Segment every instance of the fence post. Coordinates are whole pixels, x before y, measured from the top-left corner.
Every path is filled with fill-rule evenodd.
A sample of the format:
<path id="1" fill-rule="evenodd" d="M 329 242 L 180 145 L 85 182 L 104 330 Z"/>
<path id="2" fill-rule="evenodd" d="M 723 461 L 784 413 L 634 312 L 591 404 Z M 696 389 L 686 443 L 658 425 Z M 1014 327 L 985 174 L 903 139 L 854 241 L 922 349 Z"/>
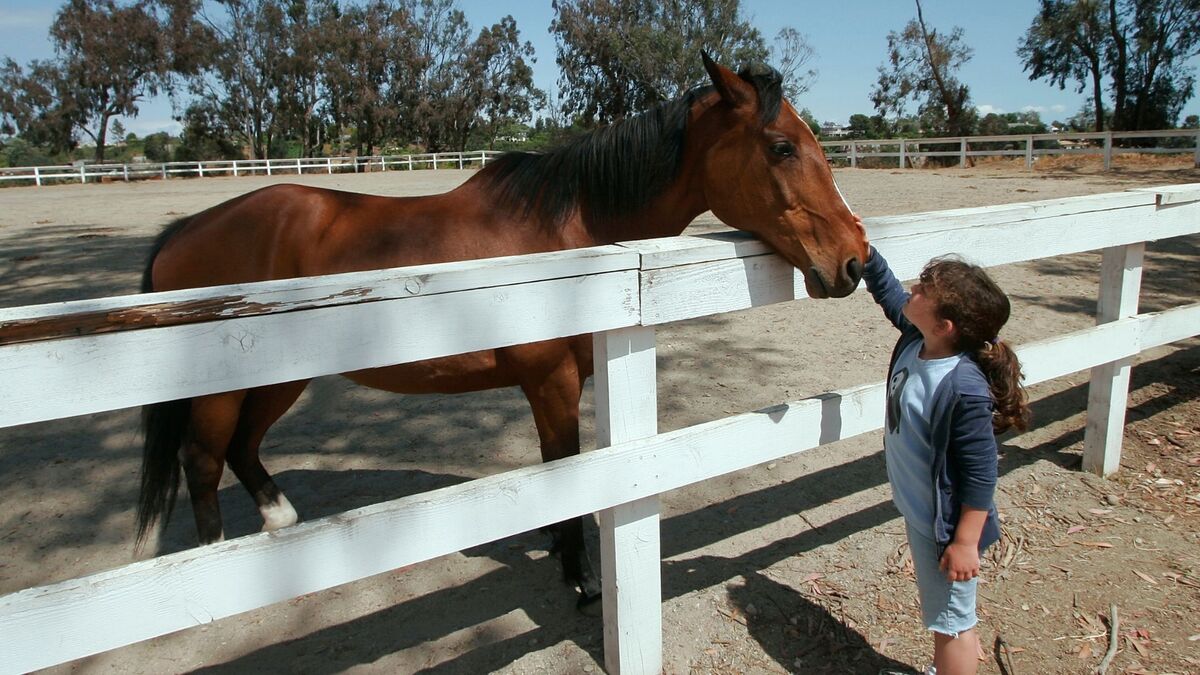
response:
<path id="1" fill-rule="evenodd" d="M 852 140 L 850 143 L 850 164 L 851 168 L 857 168 L 857 142 Z"/>
<path id="2" fill-rule="evenodd" d="M 42 182 L 40 172 L 40 167 L 34 167 L 34 174 L 35 182 L 36 186 L 42 186 Z"/>
<path id="3" fill-rule="evenodd" d="M 1133 356 L 1091 368 L 1082 466 L 1083 470 L 1102 476 L 1110 475 L 1119 469 L 1125 413 L 1127 404 L 1130 373 Z M 1103 252 L 1096 324 L 1106 323 L 1137 314 L 1145 243 L 1138 243 L 1107 248 Z"/>
<path id="4" fill-rule="evenodd" d="M 122 165 L 123 169 L 123 177 L 125 182 L 129 182 L 129 172 L 127 163 Z"/>
<path id="5" fill-rule="evenodd" d="M 161 166 L 161 175 L 164 182 L 167 178 L 167 167 L 165 162 Z"/>
<path id="6" fill-rule="evenodd" d="M 80 168 L 81 184 L 86 184 L 86 164 L 81 164 Z"/>
<path id="7" fill-rule="evenodd" d="M 967 157 L 967 153 L 968 145 L 966 136 L 961 138 L 960 153 L 960 159 L 959 168 L 966 168 Z"/>
<path id="8" fill-rule="evenodd" d="M 907 168 L 906 155 L 906 144 L 905 139 L 901 138 L 899 148 L 899 168 L 903 169 Z"/>
<path id="9" fill-rule="evenodd" d="M 438 153 L 433 153 L 432 167 L 434 171 L 438 170 Z"/>
<path id="10" fill-rule="evenodd" d="M 269 158 L 265 159 L 265 160 L 267 175 L 270 176 L 272 175 L 272 169 L 271 160 L 272 159 Z"/>
<path id="11" fill-rule="evenodd" d="M 200 160 L 197 164 L 198 168 L 198 173 L 199 177 L 203 178 L 204 176 L 204 162 Z"/>
<path id="12" fill-rule="evenodd" d="M 302 167 L 301 160 L 299 157 L 296 159 L 296 163 L 297 175 L 302 175 Z"/>
<path id="13" fill-rule="evenodd" d="M 659 674 L 662 669 L 662 651 L 660 509 L 659 497 L 655 495 L 600 511 L 601 567 L 603 598 L 605 669 L 612 675 Z M 657 431 L 656 358 L 654 328 L 638 326 L 594 334 L 596 441 L 600 447 L 654 435 Z"/>
<path id="14" fill-rule="evenodd" d="M 1196 131 L 1194 137 L 1195 142 L 1194 159 L 1194 168 L 1200 168 L 1200 131 Z"/>
<path id="15" fill-rule="evenodd" d="M 1032 136 L 1028 136 L 1025 140 L 1026 144 L 1025 165 L 1026 170 L 1032 170 L 1033 164 L 1033 150 L 1034 140 Z"/>
<path id="16" fill-rule="evenodd" d="M 1105 132 L 1104 145 L 1104 170 L 1111 170 L 1112 166 L 1113 135 L 1111 131 Z"/>

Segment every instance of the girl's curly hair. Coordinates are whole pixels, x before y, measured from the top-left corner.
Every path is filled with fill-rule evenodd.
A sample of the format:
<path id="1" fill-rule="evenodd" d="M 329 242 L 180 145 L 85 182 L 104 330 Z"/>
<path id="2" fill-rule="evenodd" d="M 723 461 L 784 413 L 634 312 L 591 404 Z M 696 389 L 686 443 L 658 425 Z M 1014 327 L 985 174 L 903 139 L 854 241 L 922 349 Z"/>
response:
<path id="1" fill-rule="evenodd" d="M 956 328 L 956 348 L 972 355 L 987 379 L 995 405 L 993 427 L 998 434 L 1012 427 L 1022 430 L 1028 429 L 1030 413 L 1019 360 L 1010 346 L 997 336 L 1010 315 L 1010 303 L 1006 295 L 981 267 L 953 258 L 936 258 L 927 264 L 919 278 L 923 287 L 934 301 L 939 318 L 951 321 Z"/>

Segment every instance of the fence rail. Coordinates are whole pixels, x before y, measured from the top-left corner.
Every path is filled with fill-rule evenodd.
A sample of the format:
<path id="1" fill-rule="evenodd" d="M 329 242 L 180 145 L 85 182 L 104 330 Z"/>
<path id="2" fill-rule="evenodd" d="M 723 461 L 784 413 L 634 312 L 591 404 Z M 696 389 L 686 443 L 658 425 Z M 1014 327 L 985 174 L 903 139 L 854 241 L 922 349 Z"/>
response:
<path id="1" fill-rule="evenodd" d="M 1111 170 L 1114 156 L 1122 154 L 1165 154 L 1192 155 L 1194 166 L 1200 169 L 1200 130 L 1177 129 L 1169 130 L 1126 132 L 1096 132 L 962 137 L 830 140 L 821 142 L 830 160 L 857 168 L 861 160 L 868 159 L 896 160 L 898 168 L 909 168 L 922 161 L 932 157 L 957 158 L 959 167 L 966 167 L 972 159 L 982 157 L 1025 157 L 1025 169 L 1031 169 L 1037 158 L 1051 156 L 1102 156 L 1105 170 Z M 1146 147 L 1128 142 L 1148 139 L 1181 139 L 1177 147 Z M 920 149 L 932 146 L 952 146 L 954 149 Z M 998 145 L 1005 147 L 979 147 Z"/>
<path id="2" fill-rule="evenodd" d="M 1122 154 L 1192 154 L 1195 168 L 1200 168 L 1200 130 L 1168 130 L 1128 132 L 1098 132 L 962 137 L 827 140 L 821 142 L 830 160 L 856 168 L 863 159 L 894 159 L 902 169 L 933 157 L 958 158 L 959 166 L 967 166 L 970 160 L 980 157 L 1024 157 L 1027 170 L 1032 167 L 1037 158 L 1048 156 L 1102 156 L 1105 170 L 1111 169 L 1114 156 Z M 0 184 L 33 184 L 38 186 L 70 182 L 107 181 L 183 177 L 332 173 L 450 168 L 482 166 L 503 152 L 481 150 L 462 153 L 435 153 L 373 156 L 145 163 L 119 163 L 0 168 Z M 1181 139 L 1180 147 L 1145 147 L 1120 143 L 1147 139 Z M 949 145 L 956 149 L 920 150 L 924 147 Z M 999 148 L 980 145 L 1004 145 Z"/>
<path id="3" fill-rule="evenodd" d="M 471 152 L 436 153 L 348 157 L 236 160 L 122 164 L 118 163 L 83 163 L 76 165 L 0 168 L 0 186 L 6 182 L 32 183 L 38 186 L 65 182 L 126 181 L 153 178 L 264 175 L 315 173 L 334 173 L 451 168 L 463 169 L 473 166 L 481 166 L 503 153 L 483 150 Z"/>
<path id="4" fill-rule="evenodd" d="M 661 669 L 659 494 L 881 427 L 884 383 L 870 383 L 666 433 L 656 433 L 655 324 L 804 298 L 803 278 L 759 241 L 738 233 L 651 240 L 580 250 L 0 310 L 0 368 L 13 382 L 0 390 L 0 427 L 594 331 L 598 450 L 259 534 L 135 563 L 125 567 L 0 597 L 0 673 L 30 671 L 180 630 L 592 512 L 600 511 L 606 666 L 612 673 L 659 673 Z M 1019 347 L 1028 384 L 1092 368 L 1084 467 L 1105 474 L 1117 467 L 1130 360 L 1141 351 L 1200 333 L 1200 302 L 1140 316 L 1136 311 L 1144 241 L 1200 233 L 1200 184 L 867 220 L 868 233 L 901 278 L 913 278 L 931 256 L 964 250 L 985 267 L 1095 249 L 1104 250 L 1098 326 Z M 345 349 L 345 326 L 354 326 L 354 349 Z"/>

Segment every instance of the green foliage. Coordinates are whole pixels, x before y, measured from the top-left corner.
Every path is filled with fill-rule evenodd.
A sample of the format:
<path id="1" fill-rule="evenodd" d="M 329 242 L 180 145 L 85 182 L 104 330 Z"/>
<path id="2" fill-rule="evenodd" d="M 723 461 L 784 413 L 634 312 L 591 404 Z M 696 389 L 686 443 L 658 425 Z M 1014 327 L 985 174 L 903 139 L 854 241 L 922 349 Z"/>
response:
<path id="1" fill-rule="evenodd" d="M 224 160 L 241 159 L 245 157 L 240 149 L 233 141 L 234 136 L 222 124 L 219 117 L 213 108 L 203 103 L 195 103 L 187 109 L 181 121 L 184 126 L 179 143 L 174 152 L 174 161 Z"/>
<path id="2" fill-rule="evenodd" d="M 972 133 L 978 115 L 969 103 L 969 88 L 954 77 L 954 72 L 971 58 L 973 51 L 964 42 L 962 28 L 955 27 L 948 36 L 926 26 L 919 1 L 917 5 L 918 17 L 907 23 L 902 31 L 888 33 L 888 61 L 878 69 L 879 77 L 870 96 L 877 112 L 884 117 L 900 118 L 904 115 L 907 103 L 913 100 L 918 101 L 921 126 L 932 135 L 958 136 Z"/>
<path id="3" fill-rule="evenodd" d="M 37 146 L 21 138 L 9 138 L 0 147 L 0 156 L 3 160 L 5 166 L 11 167 L 32 166 L 43 166 L 56 164 L 55 158 Z"/>
<path id="4" fill-rule="evenodd" d="M 692 2 L 659 2 L 655 0 L 554 0 L 555 18 L 550 27 L 556 39 L 557 62 L 560 68 L 559 87 L 564 93 L 560 111 L 568 117 L 593 125 L 621 119 L 676 97 L 691 87 L 708 81 L 699 55 L 704 49 L 717 61 L 729 65 L 765 60 L 768 52 L 760 32 L 741 16 L 739 0 L 696 0 Z"/>
<path id="5" fill-rule="evenodd" d="M 165 132 L 158 132 L 146 136 L 143 142 L 143 153 L 147 160 L 154 162 L 166 162 L 171 161 L 171 151 L 170 136 Z"/>
<path id="6" fill-rule="evenodd" d="M 1093 104 L 1091 116 L 1095 130 L 1102 130 L 1107 121 L 1115 131 L 1171 128 L 1183 107 L 1194 93 L 1194 76 L 1186 61 L 1200 53 L 1200 0 L 1111 0 L 1105 4 L 1091 0 L 1041 0 L 1040 8 L 1017 50 L 1031 79 L 1045 79 L 1063 89 L 1071 81 L 1079 92 L 1089 89 Z M 1112 93 L 1111 115 L 1105 111 L 1104 91 Z"/>

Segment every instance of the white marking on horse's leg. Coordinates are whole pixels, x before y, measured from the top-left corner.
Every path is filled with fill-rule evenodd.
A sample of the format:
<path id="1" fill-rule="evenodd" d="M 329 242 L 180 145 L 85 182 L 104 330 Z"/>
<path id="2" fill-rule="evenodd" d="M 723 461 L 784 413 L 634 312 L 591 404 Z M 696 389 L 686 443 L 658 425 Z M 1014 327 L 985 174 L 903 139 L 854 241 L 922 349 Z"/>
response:
<path id="1" fill-rule="evenodd" d="M 284 494 L 279 493 L 277 500 L 273 503 L 260 507 L 260 512 L 264 521 L 262 531 L 275 530 L 295 524 L 298 520 L 298 515 L 294 508 Z"/>

